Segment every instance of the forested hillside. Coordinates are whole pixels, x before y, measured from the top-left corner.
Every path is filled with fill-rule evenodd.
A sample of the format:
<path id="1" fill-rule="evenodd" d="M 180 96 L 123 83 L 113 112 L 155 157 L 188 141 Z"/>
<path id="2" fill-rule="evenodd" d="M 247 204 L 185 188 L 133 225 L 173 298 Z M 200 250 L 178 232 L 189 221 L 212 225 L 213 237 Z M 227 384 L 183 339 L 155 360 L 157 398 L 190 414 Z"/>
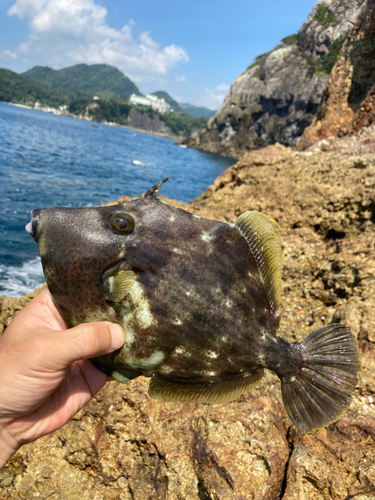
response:
<path id="1" fill-rule="evenodd" d="M 59 90 L 71 97 L 86 97 L 91 98 L 96 95 L 102 98 L 110 99 L 120 96 L 127 98 L 133 93 L 137 94 L 141 94 L 137 86 L 120 71 L 116 68 L 105 64 L 90 65 L 84 64 L 80 64 L 73 66 L 58 70 L 54 70 L 48 67 L 37 66 L 20 75 L 31 81 L 36 82 L 46 88 Z"/>

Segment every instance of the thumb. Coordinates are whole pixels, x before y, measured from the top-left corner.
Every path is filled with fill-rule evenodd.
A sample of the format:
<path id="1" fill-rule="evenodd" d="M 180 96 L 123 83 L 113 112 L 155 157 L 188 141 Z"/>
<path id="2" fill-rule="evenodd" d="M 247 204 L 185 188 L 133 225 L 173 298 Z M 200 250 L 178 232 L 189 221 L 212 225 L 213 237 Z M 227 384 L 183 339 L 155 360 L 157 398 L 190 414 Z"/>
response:
<path id="1" fill-rule="evenodd" d="M 52 351 L 49 356 L 50 361 L 54 363 L 54 369 L 58 367 L 62 369 L 67 367 L 76 361 L 107 354 L 121 348 L 125 341 L 126 337 L 124 330 L 120 325 L 114 323 L 104 322 L 98 322 L 94 323 L 85 323 L 69 329 L 60 332 L 56 332 L 56 337 L 50 345 Z"/>

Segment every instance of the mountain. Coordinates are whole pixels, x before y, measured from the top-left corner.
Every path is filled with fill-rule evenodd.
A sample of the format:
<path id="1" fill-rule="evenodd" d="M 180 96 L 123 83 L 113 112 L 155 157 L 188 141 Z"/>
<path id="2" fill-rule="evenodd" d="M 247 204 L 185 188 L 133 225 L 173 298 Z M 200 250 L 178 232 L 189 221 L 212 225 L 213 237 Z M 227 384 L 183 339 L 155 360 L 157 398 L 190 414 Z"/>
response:
<path id="1" fill-rule="evenodd" d="M 200 107 L 192 105 L 188 103 L 180 103 L 179 106 L 187 113 L 192 116 L 199 117 L 204 117 L 208 119 L 213 117 L 217 111 L 213 111 L 205 107 Z"/>
<path id="2" fill-rule="evenodd" d="M 50 106 L 57 107 L 64 104 L 64 97 L 54 90 L 41 88 L 40 86 L 33 83 L 14 72 L 7 69 L 0 68 L 0 101 L 11 102 L 33 105 L 37 101 L 39 101 Z"/>
<path id="3" fill-rule="evenodd" d="M 84 63 L 58 70 L 54 70 L 48 67 L 37 66 L 20 75 L 29 80 L 37 83 L 47 89 L 54 89 L 64 92 L 69 98 L 80 97 L 86 97 L 91 98 L 95 95 L 108 99 L 120 96 L 127 98 L 133 93 L 142 95 L 136 85 L 120 71 L 116 68 L 105 64 L 88 65 Z"/>
<path id="4" fill-rule="evenodd" d="M 301 137 L 306 127 L 310 125 L 316 113 L 331 70 L 350 31 L 353 27 L 364 5 L 364 0 L 319 0 L 314 6 L 306 21 L 298 34 L 291 35 L 283 39 L 280 44 L 270 51 L 257 57 L 254 62 L 235 79 L 222 105 L 197 138 L 193 137 L 184 141 L 187 145 L 206 151 L 237 157 L 253 149 L 258 149 L 277 142 L 287 146 L 295 146 Z"/>
<path id="5" fill-rule="evenodd" d="M 164 98 L 167 103 L 173 108 L 175 112 L 182 112 L 183 110 L 180 106 L 167 92 L 163 91 L 156 91 L 158 92 L 154 92 L 150 95 L 154 95 L 160 98 Z"/>
<path id="6" fill-rule="evenodd" d="M 201 117 L 210 118 L 215 115 L 215 111 L 212 111 L 207 108 L 203 107 L 199 107 L 192 105 L 188 103 L 179 103 L 172 98 L 167 92 L 163 91 L 152 92 L 152 95 L 155 95 L 160 98 L 164 98 L 167 103 L 171 105 L 175 112 L 184 112 L 191 116 L 196 117 Z"/>

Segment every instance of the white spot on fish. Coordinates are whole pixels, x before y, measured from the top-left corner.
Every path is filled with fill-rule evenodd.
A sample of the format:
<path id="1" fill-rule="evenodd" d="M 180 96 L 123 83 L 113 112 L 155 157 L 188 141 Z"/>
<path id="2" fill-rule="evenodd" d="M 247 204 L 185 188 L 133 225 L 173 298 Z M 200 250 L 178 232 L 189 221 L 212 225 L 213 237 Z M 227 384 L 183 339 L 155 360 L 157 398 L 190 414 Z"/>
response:
<path id="1" fill-rule="evenodd" d="M 180 324 L 181 326 L 182 322 L 180 319 L 178 319 L 173 322 L 174 324 L 179 326 Z"/>
<path id="2" fill-rule="evenodd" d="M 221 338 L 222 342 L 227 342 L 228 339 L 227 336 L 222 336 Z"/>
<path id="3" fill-rule="evenodd" d="M 175 217 L 176 216 L 172 215 L 169 220 L 171 221 L 169 222 L 174 222 L 175 221 Z"/>
<path id="4" fill-rule="evenodd" d="M 190 292 L 186 292 L 186 296 L 190 296 Z"/>
<path id="5" fill-rule="evenodd" d="M 213 237 L 207 233 L 203 233 L 201 236 L 201 239 L 206 242 L 207 242 L 213 239 Z"/>
<path id="6" fill-rule="evenodd" d="M 260 338 L 263 342 L 264 341 L 266 340 L 267 331 L 266 330 L 262 330 L 261 334 L 262 332 L 262 334 Z"/>
<path id="7" fill-rule="evenodd" d="M 126 297 L 126 301 L 124 304 L 124 328 L 126 332 L 126 339 L 125 346 L 130 346 L 134 341 L 139 328 L 144 329 L 148 328 L 148 327 L 157 325 L 157 321 L 152 314 L 150 308 L 148 301 L 144 294 L 142 286 L 136 281 L 133 285 L 129 293 Z"/>
<path id="8" fill-rule="evenodd" d="M 296 377 L 295 376 L 291 376 L 290 378 L 290 382 L 294 382 L 296 379 Z"/>
<path id="9" fill-rule="evenodd" d="M 193 217 L 198 219 L 202 218 L 200 216 L 193 214 Z"/>
<path id="10" fill-rule="evenodd" d="M 227 300 L 225 304 L 227 307 L 231 307 L 232 306 L 232 302 L 229 300 Z"/>
<path id="11" fill-rule="evenodd" d="M 174 253 L 181 254 L 181 252 L 178 248 L 174 248 L 173 251 Z"/>
<path id="12" fill-rule="evenodd" d="M 206 355 L 211 358 L 216 358 L 218 357 L 217 353 L 216 353 L 212 351 L 207 351 Z"/>
<path id="13" fill-rule="evenodd" d="M 142 358 L 132 359 L 127 358 L 126 361 L 129 366 L 139 369 L 147 370 L 149 371 L 157 367 L 165 358 L 165 354 L 160 351 L 155 351 L 151 356 L 147 358 Z"/>
<path id="14" fill-rule="evenodd" d="M 216 374 L 216 372 L 212 371 L 207 372 L 207 375 L 210 376 L 215 376 Z"/>
<path id="15" fill-rule="evenodd" d="M 180 346 L 175 348 L 175 352 L 178 354 L 183 354 L 185 356 L 189 357 L 192 355 L 188 352 L 186 352 L 186 350 L 184 346 Z"/>
<path id="16" fill-rule="evenodd" d="M 252 277 L 252 274 L 249 270 L 248 275 L 250 277 Z"/>

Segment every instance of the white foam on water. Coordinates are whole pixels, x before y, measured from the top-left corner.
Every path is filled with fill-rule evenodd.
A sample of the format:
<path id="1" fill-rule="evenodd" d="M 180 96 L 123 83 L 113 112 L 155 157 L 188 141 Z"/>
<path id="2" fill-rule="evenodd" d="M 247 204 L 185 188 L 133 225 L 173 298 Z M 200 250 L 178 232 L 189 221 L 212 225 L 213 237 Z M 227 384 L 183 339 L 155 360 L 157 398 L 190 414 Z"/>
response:
<path id="1" fill-rule="evenodd" d="M 14 297 L 19 297 L 33 291 L 42 285 L 45 281 L 40 257 L 36 257 L 33 259 L 23 263 L 21 267 L 11 266 L 5 266 L 4 264 L 0 264 L 0 295 Z"/>

